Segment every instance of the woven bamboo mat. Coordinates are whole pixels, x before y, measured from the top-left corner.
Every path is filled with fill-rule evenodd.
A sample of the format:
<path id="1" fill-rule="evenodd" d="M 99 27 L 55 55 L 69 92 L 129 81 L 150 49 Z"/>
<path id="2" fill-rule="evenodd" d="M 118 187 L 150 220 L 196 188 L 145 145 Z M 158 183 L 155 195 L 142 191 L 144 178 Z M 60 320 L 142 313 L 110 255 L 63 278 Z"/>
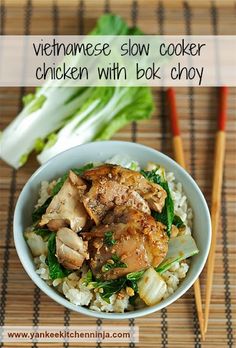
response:
<path id="1" fill-rule="evenodd" d="M 0 0 L 0 34 L 83 34 L 92 28 L 98 16 L 104 12 L 112 11 L 123 16 L 131 24 L 137 24 L 148 34 L 236 34 L 236 5 L 231 1 L 223 1 L 210 4 L 206 1 L 183 2 L 177 1 L 163 2 L 143 0 L 79 1 L 73 0 L 43 1 Z M 233 329 L 236 319 L 235 304 L 236 273 L 235 244 L 236 155 L 236 94 L 235 89 L 230 89 L 227 130 L 227 144 L 222 201 L 222 217 L 219 230 L 213 293 L 208 334 L 205 343 L 200 342 L 199 330 L 194 303 L 194 297 L 192 289 L 175 303 L 159 312 L 140 319 L 127 321 L 122 324 L 140 327 L 140 344 L 80 344 L 80 346 L 97 347 L 161 347 L 165 348 L 200 347 L 233 347 Z M 108 324 L 107 320 L 98 320 L 70 312 L 54 302 L 36 288 L 24 271 L 15 252 L 12 235 L 12 219 L 15 202 L 23 186 L 38 165 L 33 155 L 25 167 L 16 172 L 1 161 L 0 252 L 1 291 L 0 304 L 0 325 L 97 325 Z M 217 88 L 178 88 L 177 93 L 177 103 L 181 121 L 181 127 L 188 167 L 203 191 L 210 204 L 212 178 L 214 135 L 216 127 L 217 103 Z M 156 110 L 152 120 L 127 127 L 118 133 L 114 138 L 122 140 L 136 141 L 160 150 L 172 157 L 171 139 L 163 90 L 153 89 Z M 27 91 L 23 88 L 0 88 L 0 129 L 4 128 L 21 109 L 21 96 Z M 32 347 L 68 347 L 68 343 L 43 344 L 37 343 Z M 205 271 L 201 277 L 203 297 L 205 293 Z M 32 346 L 29 344 L 5 344 L 4 347 Z"/>

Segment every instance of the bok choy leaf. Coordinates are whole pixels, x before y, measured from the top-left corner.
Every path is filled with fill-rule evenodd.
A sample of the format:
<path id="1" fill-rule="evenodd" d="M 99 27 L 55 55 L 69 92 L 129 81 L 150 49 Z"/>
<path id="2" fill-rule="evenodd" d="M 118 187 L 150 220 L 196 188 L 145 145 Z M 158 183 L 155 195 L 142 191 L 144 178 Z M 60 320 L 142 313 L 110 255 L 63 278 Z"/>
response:
<path id="1" fill-rule="evenodd" d="M 63 267 L 58 261 L 57 257 L 56 256 L 56 234 L 52 232 L 48 240 L 48 252 L 47 261 L 49 269 L 49 274 L 51 279 L 54 280 L 58 278 L 63 278 L 69 275 L 71 272 Z"/>
<path id="2" fill-rule="evenodd" d="M 166 191 L 167 195 L 164 206 L 161 213 L 160 213 L 153 211 L 152 212 L 153 217 L 158 221 L 162 222 L 167 228 L 167 233 L 170 238 L 171 230 L 172 226 L 175 215 L 174 212 L 174 205 L 168 183 L 165 176 L 165 171 L 163 167 L 159 167 L 150 171 L 141 170 L 141 174 L 148 180 L 151 182 L 158 184 Z"/>

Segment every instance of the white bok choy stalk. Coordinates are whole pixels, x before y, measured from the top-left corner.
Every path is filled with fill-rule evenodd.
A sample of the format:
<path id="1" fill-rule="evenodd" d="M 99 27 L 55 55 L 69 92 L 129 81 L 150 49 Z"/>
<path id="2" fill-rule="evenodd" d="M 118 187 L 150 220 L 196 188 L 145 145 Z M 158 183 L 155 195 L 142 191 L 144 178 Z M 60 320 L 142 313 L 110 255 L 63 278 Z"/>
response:
<path id="1" fill-rule="evenodd" d="M 152 112 L 152 97 L 148 88 L 142 87 L 95 87 L 89 98 L 79 112 L 75 114 L 59 132 L 55 136 L 53 144 L 49 141 L 45 146 L 43 150 L 37 157 L 40 163 L 43 163 L 60 152 L 80 144 L 95 140 L 102 140 L 110 138 L 117 130 L 133 120 L 137 120 L 145 118 Z"/>
<path id="2" fill-rule="evenodd" d="M 199 252 L 198 248 L 192 236 L 190 235 L 182 235 L 170 239 L 168 245 L 168 251 L 166 256 L 164 260 L 156 269 L 157 272 L 161 274 L 171 268 L 173 264 L 177 261 L 181 261 L 195 255 Z"/>
<path id="3" fill-rule="evenodd" d="M 184 235 L 176 237 L 169 239 L 168 252 L 166 257 L 162 263 L 155 269 L 151 267 L 145 271 L 138 283 L 139 297 L 148 305 L 154 305 L 159 302 L 160 302 L 166 292 L 167 286 L 161 274 L 168 270 L 172 266 L 174 262 L 183 260 L 194 255 L 198 253 L 199 251 L 194 240 L 191 235 Z"/>
<path id="4" fill-rule="evenodd" d="M 155 305 L 156 304 L 160 302 L 164 295 L 167 289 L 167 286 L 163 278 L 157 273 L 153 267 L 149 267 L 144 273 L 142 277 L 138 282 L 138 290 L 140 298 L 149 306 Z"/>
<path id="5" fill-rule="evenodd" d="M 57 88 L 50 87 L 37 90 L 36 95 L 30 94 L 25 97 L 25 106 L 22 111 L 6 129 L 2 133 L 0 141 L 0 157 L 16 169 L 23 165 L 27 160 L 29 153 L 34 149 L 39 152 L 44 145 L 43 139 L 48 137 L 48 141 L 53 139 L 51 134 L 61 128 L 65 122 L 66 118 L 80 108 L 87 98 L 90 93 L 88 88 Z"/>

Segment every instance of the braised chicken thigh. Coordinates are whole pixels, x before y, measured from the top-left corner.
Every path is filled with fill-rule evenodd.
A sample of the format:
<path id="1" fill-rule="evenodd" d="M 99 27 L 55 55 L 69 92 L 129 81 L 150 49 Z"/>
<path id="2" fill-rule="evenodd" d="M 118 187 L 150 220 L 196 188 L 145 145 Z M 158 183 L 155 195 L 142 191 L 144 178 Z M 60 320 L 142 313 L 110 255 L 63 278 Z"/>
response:
<path id="1" fill-rule="evenodd" d="M 132 207 L 136 209 L 150 214 L 150 209 L 147 202 L 141 197 L 139 193 L 120 183 L 108 180 L 104 182 L 95 181 L 92 185 L 91 189 L 85 196 L 83 200 L 84 205 L 89 215 L 94 221 L 98 225 L 109 210 L 110 210 L 117 206 L 123 206 Z"/>
<path id="2" fill-rule="evenodd" d="M 102 225 L 93 228 L 91 232 L 82 233 L 83 238 L 89 241 L 90 265 L 93 272 L 96 276 L 106 279 L 115 279 L 131 272 L 139 271 L 147 268 L 151 266 L 155 267 L 159 265 L 164 258 L 168 248 L 168 239 L 165 230 L 165 226 L 159 222 L 155 221 L 151 215 L 131 208 L 123 207 L 116 207 L 105 219 Z M 108 233 L 112 238 L 112 242 L 108 243 L 106 240 Z"/>
<path id="3" fill-rule="evenodd" d="M 79 269 L 82 265 L 84 261 L 89 255 L 87 251 L 88 243 L 78 236 L 75 232 L 68 228 L 62 228 L 57 231 L 56 237 L 56 255 L 58 259 L 59 263 L 60 263 L 66 268 L 72 270 Z"/>
<path id="4" fill-rule="evenodd" d="M 63 227 L 68 226 L 75 232 L 79 231 L 85 226 L 87 219 L 87 213 L 82 202 L 81 203 L 82 197 L 86 189 L 86 185 L 84 181 L 72 171 L 70 171 L 67 179 L 60 190 L 53 198 L 47 209 L 40 222 L 40 226 L 47 225 L 50 230 L 55 231 Z"/>
<path id="5" fill-rule="evenodd" d="M 125 205 L 150 214 L 150 209 L 161 212 L 165 203 L 165 199 L 167 195 L 165 190 L 160 185 L 147 181 L 140 173 L 115 165 L 105 164 L 85 172 L 83 176 L 86 180 L 92 181 L 92 185 L 90 190 L 85 196 L 83 201 L 86 209 L 91 218 L 98 224 L 108 211 L 116 206 Z"/>

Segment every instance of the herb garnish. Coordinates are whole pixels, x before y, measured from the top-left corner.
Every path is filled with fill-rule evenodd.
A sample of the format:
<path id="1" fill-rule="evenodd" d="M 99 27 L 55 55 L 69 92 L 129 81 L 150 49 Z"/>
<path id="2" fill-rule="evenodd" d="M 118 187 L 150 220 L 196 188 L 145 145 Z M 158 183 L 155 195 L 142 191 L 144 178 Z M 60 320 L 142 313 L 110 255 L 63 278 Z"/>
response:
<path id="1" fill-rule="evenodd" d="M 138 280 L 142 277 L 145 271 L 145 270 L 130 273 L 123 277 L 113 280 L 108 280 L 104 281 L 100 279 L 94 279 L 94 282 L 93 280 L 93 276 L 91 270 L 89 270 L 86 275 L 85 279 L 85 283 L 87 286 L 90 282 L 92 284 L 94 288 L 103 289 L 103 292 L 99 293 L 103 300 L 104 300 L 108 303 L 111 303 L 110 302 L 109 298 L 114 294 L 125 288 L 127 286 L 132 287 L 136 294 L 138 292 L 138 288 L 137 284 Z"/>
<path id="2" fill-rule="evenodd" d="M 86 285 L 86 286 L 93 281 L 93 275 L 91 269 L 89 269 L 85 276 L 84 281 L 84 285 Z"/>
<path id="3" fill-rule="evenodd" d="M 127 264 L 121 261 L 121 257 L 116 254 L 112 255 L 111 259 L 107 261 L 107 263 L 102 266 L 102 272 L 105 272 L 103 273 L 110 271 L 111 269 L 118 268 L 126 268 L 128 267 Z"/>
<path id="4" fill-rule="evenodd" d="M 103 293 L 100 293 L 100 295 L 105 302 L 110 303 L 110 297 L 114 294 L 118 292 L 125 287 L 126 279 L 127 278 L 123 277 L 117 279 L 113 280 L 109 280 L 105 281 L 98 280 L 98 281 L 94 283 L 95 288 L 101 288 L 103 289 Z"/>
<path id="5" fill-rule="evenodd" d="M 104 242 L 106 246 L 112 246 L 116 244 L 116 240 L 113 237 L 113 233 L 115 232 L 109 231 L 107 232 L 105 232 L 104 237 Z"/>
<path id="6" fill-rule="evenodd" d="M 127 281 L 127 283 L 126 284 L 132 288 L 135 292 L 136 293 L 138 293 L 138 286 L 137 284 L 138 282 L 142 277 L 145 271 L 146 270 L 140 270 L 142 271 L 133 272 L 126 275 Z"/>

